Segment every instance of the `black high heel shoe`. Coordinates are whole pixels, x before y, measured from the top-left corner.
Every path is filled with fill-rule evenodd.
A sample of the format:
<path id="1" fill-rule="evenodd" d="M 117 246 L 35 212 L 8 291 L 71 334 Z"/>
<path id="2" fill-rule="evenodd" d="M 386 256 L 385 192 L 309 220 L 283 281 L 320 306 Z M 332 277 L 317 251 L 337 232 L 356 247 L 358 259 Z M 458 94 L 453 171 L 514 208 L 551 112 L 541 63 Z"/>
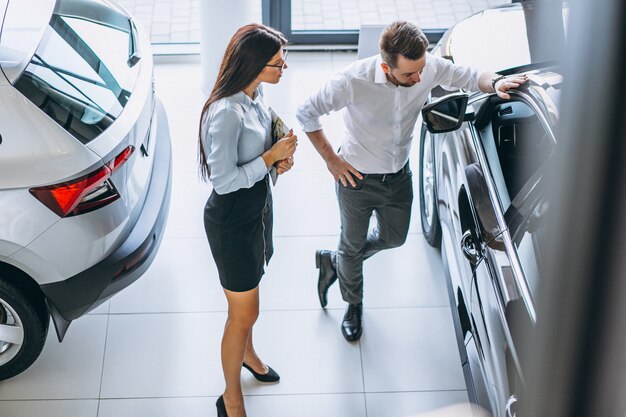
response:
<path id="1" fill-rule="evenodd" d="M 268 372 L 264 374 L 260 374 L 256 372 L 248 365 L 244 362 L 242 366 L 251 372 L 256 379 L 261 382 L 270 383 L 279 382 L 280 378 L 279 374 L 268 365 Z"/>
<path id="2" fill-rule="evenodd" d="M 220 396 L 216 402 L 217 414 L 218 417 L 228 417 L 223 397 L 223 396 L 224 395 Z"/>

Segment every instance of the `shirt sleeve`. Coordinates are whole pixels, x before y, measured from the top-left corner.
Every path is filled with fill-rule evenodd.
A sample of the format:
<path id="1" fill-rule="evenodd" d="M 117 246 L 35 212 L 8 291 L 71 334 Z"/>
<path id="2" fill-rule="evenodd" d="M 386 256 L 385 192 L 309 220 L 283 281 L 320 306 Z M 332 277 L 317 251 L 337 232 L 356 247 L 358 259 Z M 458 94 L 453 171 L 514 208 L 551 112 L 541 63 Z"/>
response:
<path id="1" fill-rule="evenodd" d="M 456 65 L 451 61 L 445 58 L 435 57 L 431 55 L 430 58 L 435 60 L 436 70 L 436 74 L 435 83 L 447 89 L 465 89 L 469 91 L 479 91 L 479 86 L 478 82 L 480 74 L 479 71 L 473 68 Z"/>
<path id="2" fill-rule="evenodd" d="M 312 132 L 321 129 L 320 116 L 329 114 L 332 111 L 336 111 L 345 107 L 351 102 L 352 92 L 350 81 L 345 73 L 340 73 L 324 84 L 324 85 L 319 91 L 312 95 L 302 104 L 298 108 L 296 117 L 305 132 Z"/>
<path id="3" fill-rule="evenodd" d="M 215 191 L 219 194 L 225 194 L 243 188 L 249 188 L 266 175 L 268 170 L 262 157 L 260 156 L 242 165 L 238 165 L 238 144 L 243 131 L 243 118 L 234 108 L 223 108 L 214 114 L 209 120 L 207 135 L 210 146 L 206 147 L 210 150 L 207 158 L 210 169 L 210 180 Z"/>

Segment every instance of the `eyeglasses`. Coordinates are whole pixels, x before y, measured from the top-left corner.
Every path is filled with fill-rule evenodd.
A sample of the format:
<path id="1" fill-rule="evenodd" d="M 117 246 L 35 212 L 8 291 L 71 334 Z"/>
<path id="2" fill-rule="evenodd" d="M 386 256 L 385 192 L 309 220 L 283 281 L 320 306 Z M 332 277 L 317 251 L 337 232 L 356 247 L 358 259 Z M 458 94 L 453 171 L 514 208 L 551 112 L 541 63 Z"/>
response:
<path id="1" fill-rule="evenodd" d="M 286 67 L 286 63 L 288 52 L 287 50 L 284 50 L 283 60 L 282 64 L 267 64 L 264 66 L 278 68 L 280 69 L 284 69 Z"/>

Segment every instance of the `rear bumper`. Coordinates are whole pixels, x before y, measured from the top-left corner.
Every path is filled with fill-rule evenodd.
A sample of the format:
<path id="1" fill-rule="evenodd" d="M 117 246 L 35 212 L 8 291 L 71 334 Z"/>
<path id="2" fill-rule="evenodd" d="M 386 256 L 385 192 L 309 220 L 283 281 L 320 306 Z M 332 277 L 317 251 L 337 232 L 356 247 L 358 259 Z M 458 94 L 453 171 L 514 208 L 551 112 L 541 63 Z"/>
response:
<path id="1" fill-rule="evenodd" d="M 128 237 L 106 258 L 89 268 L 63 281 L 42 285 L 41 289 L 45 295 L 51 315 L 55 324 L 59 340 L 62 340 L 71 321 L 94 309 L 109 298 L 135 281 L 148 269 L 157 253 L 164 231 L 170 202 L 172 161 L 171 143 L 167 118 L 161 103 L 157 99 L 155 109 L 157 116 L 157 130 L 153 169 L 148 191 L 142 210 L 134 227 Z"/>

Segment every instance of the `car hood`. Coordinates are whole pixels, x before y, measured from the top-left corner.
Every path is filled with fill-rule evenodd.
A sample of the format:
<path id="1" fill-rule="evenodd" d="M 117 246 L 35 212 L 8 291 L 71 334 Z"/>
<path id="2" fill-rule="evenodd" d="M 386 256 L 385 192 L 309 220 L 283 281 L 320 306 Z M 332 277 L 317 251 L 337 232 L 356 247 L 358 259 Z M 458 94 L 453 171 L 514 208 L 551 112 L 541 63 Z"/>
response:
<path id="1" fill-rule="evenodd" d="M 0 4 L 5 3 L 6 11 L 0 35 L 0 65 L 7 79 L 12 83 L 22 73 L 30 61 L 41 39 L 55 7 L 56 0 L 0 0 Z"/>
<path id="2" fill-rule="evenodd" d="M 439 43 L 440 55 L 452 59 L 456 64 L 488 70 L 499 71 L 557 59 L 558 49 L 552 49 L 555 53 L 553 58 L 547 57 L 545 43 L 538 44 L 539 39 L 529 38 L 527 28 L 537 24 L 539 7 L 525 6 L 519 3 L 514 3 L 481 11 L 460 22 L 448 31 Z M 564 28 L 567 24 L 568 7 L 564 6 L 562 10 Z M 536 52 L 540 49 L 541 54 Z"/>

